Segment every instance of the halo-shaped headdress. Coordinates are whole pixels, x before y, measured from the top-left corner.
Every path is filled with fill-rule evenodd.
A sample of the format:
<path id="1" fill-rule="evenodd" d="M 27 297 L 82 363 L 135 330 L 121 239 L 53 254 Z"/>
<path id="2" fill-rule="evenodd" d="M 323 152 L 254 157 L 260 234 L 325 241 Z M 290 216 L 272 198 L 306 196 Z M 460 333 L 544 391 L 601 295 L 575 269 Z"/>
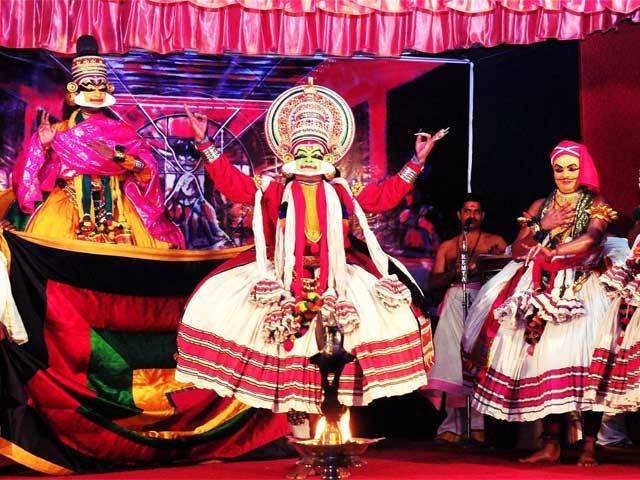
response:
<path id="1" fill-rule="evenodd" d="M 353 143 L 355 123 L 351 109 L 344 99 L 335 92 L 327 88 L 313 84 L 313 78 L 309 76 L 307 85 L 299 85 L 285 91 L 273 101 L 266 114 L 265 127 L 266 138 L 273 153 L 286 163 L 293 160 L 293 153 L 297 145 L 312 142 L 324 145 L 326 152 L 325 161 L 334 164 L 346 154 Z"/>

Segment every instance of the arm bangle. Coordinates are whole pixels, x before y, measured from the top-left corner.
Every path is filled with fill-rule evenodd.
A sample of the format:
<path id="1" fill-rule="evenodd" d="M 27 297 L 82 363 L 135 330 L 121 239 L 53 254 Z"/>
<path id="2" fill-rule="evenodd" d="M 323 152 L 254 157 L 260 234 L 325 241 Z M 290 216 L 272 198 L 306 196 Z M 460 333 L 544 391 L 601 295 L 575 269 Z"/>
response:
<path id="1" fill-rule="evenodd" d="M 211 146 L 207 148 L 203 151 L 203 155 L 204 155 L 207 162 L 209 163 L 213 163 L 221 154 L 221 153 L 215 146 L 211 145 Z"/>
<path id="2" fill-rule="evenodd" d="M 407 165 L 405 165 L 400 171 L 398 175 L 401 179 L 410 184 L 414 184 L 417 179 L 418 175 L 418 173 L 413 169 Z"/>

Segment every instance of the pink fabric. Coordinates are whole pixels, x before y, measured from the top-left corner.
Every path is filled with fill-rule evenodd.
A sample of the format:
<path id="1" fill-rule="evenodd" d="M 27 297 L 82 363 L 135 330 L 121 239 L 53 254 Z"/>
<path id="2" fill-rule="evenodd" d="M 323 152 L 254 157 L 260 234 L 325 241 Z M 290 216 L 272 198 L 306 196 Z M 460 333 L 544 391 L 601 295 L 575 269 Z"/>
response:
<path id="1" fill-rule="evenodd" d="M 569 140 L 566 140 L 559 143 L 554 149 L 551 154 L 551 160 L 552 164 L 558 156 L 565 154 L 571 155 L 578 158 L 580 166 L 579 179 L 579 185 L 586 187 L 595 193 L 600 193 L 600 184 L 598 172 L 594 162 L 586 146 Z"/>
<path id="2" fill-rule="evenodd" d="M 3 0 L 0 12 L 0 46 L 14 48 L 42 48 L 66 54 L 74 53 L 76 38 L 83 34 L 94 34 L 103 53 L 124 53 L 135 47 L 162 53 L 189 50 L 210 54 L 233 52 L 256 54 L 312 55 L 318 52 L 346 56 L 360 51 L 383 56 L 396 56 L 407 50 L 435 53 L 452 49 L 468 48 L 478 44 L 489 47 L 504 43 L 527 44 L 554 38 L 568 40 L 581 39 L 592 32 L 611 29 L 624 19 L 640 22 L 640 0 L 265 0 Z"/>
<path id="3" fill-rule="evenodd" d="M 275 10 L 281 10 L 290 14 L 299 14 L 314 13 L 321 11 L 335 14 L 352 15 L 366 15 L 377 12 L 384 13 L 405 13 L 419 9 L 431 11 L 441 11 L 452 9 L 468 13 L 477 13 L 491 10 L 496 6 L 500 5 L 515 11 L 531 11 L 543 8 L 550 10 L 560 10 L 564 8 L 574 11 L 591 13 L 609 9 L 619 12 L 628 12 L 637 7 L 639 2 L 632 0 L 450 0 L 146 0 L 150 3 L 161 5 L 173 5 L 186 4 L 207 9 L 219 9 L 238 4 L 244 8 L 264 11 Z M 123 2 L 135 0 L 104 0 L 114 2 Z"/>
<path id="4" fill-rule="evenodd" d="M 70 179 L 80 174 L 105 175 L 109 176 L 123 174 L 127 171 L 119 164 L 98 154 L 87 146 L 90 141 L 102 140 L 112 148 L 116 145 L 124 145 L 126 153 L 142 160 L 151 171 L 151 179 L 145 184 L 134 175 L 129 175 L 122 186 L 123 192 L 133 204 L 146 228 L 154 238 L 185 248 L 184 238 L 178 228 L 165 216 L 164 201 L 155 160 L 143 140 L 138 137 L 134 131 L 121 122 L 99 115 L 95 115 L 65 132 L 57 132 L 51 147 L 52 151 L 48 160 L 37 133 L 33 135 L 23 155 L 16 164 L 13 175 L 14 189 L 19 205 L 23 211 L 30 213 L 34 211 L 35 203 L 43 199 L 42 191 L 52 191 L 57 178 Z"/>

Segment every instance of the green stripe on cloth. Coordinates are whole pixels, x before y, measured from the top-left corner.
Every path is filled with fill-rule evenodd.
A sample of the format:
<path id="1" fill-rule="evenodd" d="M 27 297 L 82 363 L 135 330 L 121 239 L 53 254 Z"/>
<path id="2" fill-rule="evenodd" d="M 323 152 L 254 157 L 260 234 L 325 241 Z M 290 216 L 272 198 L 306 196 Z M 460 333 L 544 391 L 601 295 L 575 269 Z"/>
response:
<path id="1" fill-rule="evenodd" d="M 120 468 L 216 458 L 233 458 L 259 448 L 288 433 L 287 417 L 249 408 L 235 399 L 220 397 L 213 392 L 175 381 L 174 376 L 177 328 L 186 300 L 198 283 L 232 252 L 200 253 L 106 248 L 81 249 L 63 242 L 37 240 L 5 232 L 11 261 L 10 278 L 14 298 L 30 340 L 22 346 L 0 341 L 0 403 L 3 407 L 0 417 L 0 431 L 11 452 L 21 453 L 10 458 L 30 468 L 48 473 L 105 471 Z"/>
<path id="2" fill-rule="evenodd" d="M 95 410 L 81 406 L 77 411 L 102 427 L 126 438 L 151 447 L 163 447 L 192 446 L 208 442 L 231 434 L 245 425 L 250 420 L 254 413 L 254 409 L 248 409 L 236 415 L 229 420 L 203 433 L 190 436 L 184 436 L 176 438 L 160 438 L 144 435 L 135 431 L 122 427 L 99 414 Z"/>
<path id="3" fill-rule="evenodd" d="M 87 376 L 90 388 L 98 394 L 98 400 L 106 400 L 105 404 L 112 403 L 111 407 L 103 404 L 102 414 L 114 419 L 127 417 L 139 414 L 143 411 L 136 406 L 133 398 L 132 385 L 133 371 L 137 369 L 158 368 L 175 368 L 175 362 L 173 355 L 175 351 L 176 333 L 128 332 L 124 332 L 102 329 L 92 329 L 90 333 L 91 353 Z"/>

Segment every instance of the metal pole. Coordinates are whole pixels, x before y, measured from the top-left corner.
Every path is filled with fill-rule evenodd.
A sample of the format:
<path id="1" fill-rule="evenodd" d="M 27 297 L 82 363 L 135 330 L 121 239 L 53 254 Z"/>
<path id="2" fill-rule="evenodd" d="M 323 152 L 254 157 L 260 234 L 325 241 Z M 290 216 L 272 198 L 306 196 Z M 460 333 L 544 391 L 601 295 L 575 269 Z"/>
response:
<path id="1" fill-rule="evenodd" d="M 468 109 L 468 153 L 467 176 L 467 192 L 472 193 L 472 178 L 473 156 L 473 131 L 474 109 L 474 66 L 473 62 L 469 62 L 469 91 L 468 100 L 469 104 Z"/>
<path id="2" fill-rule="evenodd" d="M 463 224 L 462 239 L 462 243 L 460 257 L 461 281 L 463 296 L 463 325 L 465 324 L 468 312 L 469 304 L 468 279 L 468 244 L 467 239 L 468 227 Z M 471 439 L 471 397 L 467 395 L 466 402 L 466 438 L 469 442 Z"/>

